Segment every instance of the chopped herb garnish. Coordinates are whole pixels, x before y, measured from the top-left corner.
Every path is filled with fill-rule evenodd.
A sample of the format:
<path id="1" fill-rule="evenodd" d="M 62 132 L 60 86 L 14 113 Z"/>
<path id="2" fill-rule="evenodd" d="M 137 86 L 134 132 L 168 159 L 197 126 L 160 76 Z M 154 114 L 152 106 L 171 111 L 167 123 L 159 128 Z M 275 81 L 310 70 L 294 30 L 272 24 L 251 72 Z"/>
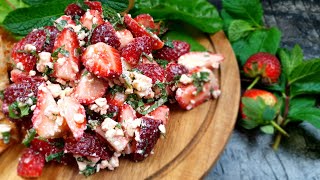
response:
<path id="1" fill-rule="evenodd" d="M 85 158 L 83 157 L 78 157 L 77 156 L 76 161 L 80 162 L 84 162 L 85 160 Z"/>
<path id="2" fill-rule="evenodd" d="M 89 73 L 89 71 L 85 70 L 83 74 L 81 75 L 83 76 L 87 76 Z"/>
<path id="3" fill-rule="evenodd" d="M 30 109 L 30 108 L 27 104 L 20 102 L 15 101 L 15 102 L 10 105 L 9 108 L 9 117 L 15 119 L 19 119 L 25 116 L 29 115 Z"/>
<path id="4" fill-rule="evenodd" d="M 158 59 L 154 60 L 163 68 L 166 68 L 169 62 L 166 60 Z"/>
<path id="5" fill-rule="evenodd" d="M 86 167 L 87 168 L 81 171 L 80 170 L 80 174 L 82 174 L 86 176 L 87 177 L 95 173 L 96 173 L 96 166 L 92 167 L 87 165 Z"/>
<path id="6" fill-rule="evenodd" d="M 66 20 L 62 20 L 59 22 L 55 22 L 56 26 L 59 31 L 62 31 L 67 24 L 68 24 Z"/>
<path id="7" fill-rule="evenodd" d="M 85 11 L 88 9 L 90 9 L 90 7 L 85 3 L 84 2 L 84 1 L 79 0 L 81 1 L 78 0 L 76 3 L 79 7 Z"/>
<path id="8" fill-rule="evenodd" d="M 46 162 L 53 161 L 51 160 L 55 160 L 59 162 L 60 162 L 62 157 L 63 157 L 64 153 L 62 152 L 57 152 L 59 153 L 54 153 L 49 155 L 45 157 Z"/>
<path id="9" fill-rule="evenodd" d="M 97 128 L 96 127 L 100 125 L 101 123 L 97 120 L 89 120 L 87 124 L 87 128 L 88 127 L 93 130 Z"/>
<path id="10" fill-rule="evenodd" d="M 2 132 L 2 137 L 4 144 L 8 144 L 10 142 L 10 138 L 11 136 L 10 131 L 6 132 Z"/>
<path id="11" fill-rule="evenodd" d="M 116 30 L 119 30 L 119 28 L 123 27 L 124 23 L 124 20 L 122 16 L 113 9 L 109 7 L 105 6 L 103 6 L 103 14 L 105 18 L 109 21 Z"/>
<path id="12" fill-rule="evenodd" d="M 57 58 L 59 53 L 65 56 L 65 57 L 69 57 L 69 51 L 65 50 L 65 45 L 62 46 L 58 48 L 53 52 L 51 56 Z"/>
<path id="13" fill-rule="evenodd" d="M 46 44 L 50 44 L 50 33 L 48 29 L 44 29 L 44 30 L 46 34 L 46 38 L 45 42 Z"/>
<path id="14" fill-rule="evenodd" d="M 0 91 L 0 99 L 3 100 L 4 98 L 4 91 L 2 91 L 4 90 Z"/>
<path id="15" fill-rule="evenodd" d="M 32 128 L 33 129 L 30 129 L 28 130 L 26 135 L 22 142 L 25 146 L 29 147 L 31 142 L 34 138 L 36 134 L 36 130 Z"/>
<path id="16" fill-rule="evenodd" d="M 203 89 L 203 87 L 204 83 L 209 81 L 210 80 L 209 77 L 209 73 L 207 72 L 198 72 L 193 74 L 192 74 L 191 78 L 193 79 L 193 83 L 194 85 L 197 89 L 197 94 L 201 92 Z"/>
<path id="17" fill-rule="evenodd" d="M 172 41 L 170 40 L 166 40 L 164 43 L 165 46 L 172 48 L 174 48 L 174 45 Z"/>
<path id="18" fill-rule="evenodd" d="M 119 122 L 115 127 L 119 129 L 121 129 L 121 124 Z"/>
<path id="19" fill-rule="evenodd" d="M 151 62 L 155 61 L 154 60 L 153 58 L 144 52 L 142 52 L 141 57 L 144 56 Z"/>
<path id="20" fill-rule="evenodd" d="M 115 85 L 113 87 L 109 89 L 109 92 L 113 95 L 114 95 L 118 92 L 119 92 L 123 93 L 125 90 L 125 88 L 123 86 Z"/>

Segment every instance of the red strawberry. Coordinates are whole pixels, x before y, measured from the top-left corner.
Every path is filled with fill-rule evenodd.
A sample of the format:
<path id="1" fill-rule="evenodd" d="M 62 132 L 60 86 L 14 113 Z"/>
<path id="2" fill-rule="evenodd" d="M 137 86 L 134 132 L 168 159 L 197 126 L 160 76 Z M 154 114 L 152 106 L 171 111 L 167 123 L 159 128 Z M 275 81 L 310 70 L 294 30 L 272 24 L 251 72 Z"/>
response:
<path id="1" fill-rule="evenodd" d="M 169 111 L 170 111 L 168 107 L 165 105 L 163 105 L 159 107 L 153 111 L 146 115 L 146 117 L 149 117 L 156 120 L 161 120 L 164 125 L 166 125 L 169 119 Z"/>
<path id="2" fill-rule="evenodd" d="M 139 132 L 138 136 L 137 133 L 134 139 L 133 138 L 132 147 L 133 151 L 132 156 L 131 155 L 133 161 L 141 161 L 147 157 L 151 152 L 160 136 L 160 132 L 159 127 L 162 123 L 161 121 L 145 117 L 141 117 L 142 119 L 141 125 L 138 131 Z"/>
<path id="3" fill-rule="evenodd" d="M 189 52 L 190 52 L 190 45 L 186 42 L 174 40 L 172 42 L 173 47 L 165 46 L 161 49 L 157 50 L 153 55 L 154 55 L 154 58 L 159 59 L 164 59 L 170 61 L 177 61 L 179 58 L 181 56 Z"/>
<path id="4" fill-rule="evenodd" d="M 83 26 L 90 30 L 91 30 L 94 24 L 96 25 L 100 25 L 104 23 L 104 21 L 102 17 L 102 13 L 96 10 L 91 10 L 87 11 L 82 17 L 81 15 L 80 21 Z"/>
<path id="5" fill-rule="evenodd" d="M 108 85 L 106 81 L 98 78 L 87 71 L 83 71 L 78 85 L 76 86 L 72 95 L 73 96 L 81 103 L 84 104 L 89 104 L 93 103 L 96 99 L 101 98 L 105 93 L 107 89 Z"/>
<path id="6" fill-rule="evenodd" d="M 45 157 L 41 154 L 30 148 L 28 148 L 24 150 L 18 164 L 17 171 L 18 175 L 22 177 L 29 178 L 40 177 L 42 173 L 43 168 L 45 163 Z"/>
<path id="7" fill-rule="evenodd" d="M 258 97 L 262 98 L 266 105 L 273 106 L 275 106 L 277 102 L 277 99 L 275 95 L 269 92 L 264 90 L 254 89 L 249 89 L 251 90 L 246 90 L 242 97 L 252 98 L 253 99 L 257 99 Z M 242 119 L 246 119 L 246 115 L 244 114 L 242 110 L 244 106 L 241 102 L 240 106 L 240 110 L 242 118 Z"/>
<path id="8" fill-rule="evenodd" d="M 64 25 L 63 28 L 66 26 L 70 25 L 72 26 L 76 26 L 76 25 L 75 21 L 73 21 L 71 16 L 67 15 L 63 15 L 61 16 L 57 19 L 56 19 L 54 23 L 57 28 L 58 24 L 59 24 L 61 25 L 59 26 Z M 64 21 L 67 23 L 62 23 L 60 22 Z"/>
<path id="9" fill-rule="evenodd" d="M 53 51 L 58 51 L 58 48 L 62 49 L 62 51 L 68 52 L 66 53 L 61 53 L 61 50 L 58 54 L 58 58 L 59 58 L 54 64 L 54 71 L 53 76 L 68 81 L 72 81 L 76 80 L 77 75 L 79 71 L 80 64 L 78 55 L 76 51 L 80 47 L 78 42 L 76 33 L 73 31 L 67 28 L 66 28 L 62 30 L 62 31 L 57 37 L 55 41 Z"/>
<path id="10" fill-rule="evenodd" d="M 82 137 L 78 140 L 70 137 L 65 140 L 65 143 L 64 152 L 69 153 L 76 155 L 92 157 L 98 157 L 104 160 L 109 160 L 112 155 L 112 154 L 104 140 L 97 135 L 95 134 L 84 133 Z"/>
<path id="11" fill-rule="evenodd" d="M 142 53 L 150 54 L 152 50 L 152 41 L 150 37 L 146 36 L 141 36 L 143 37 L 138 37 L 136 38 L 121 49 L 121 57 L 123 57 L 130 65 L 134 66 L 138 64 Z"/>
<path id="12" fill-rule="evenodd" d="M 91 44 L 95 44 L 99 42 L 103 42 L 117 49 L 119 48 L 120 44 L 119 38 L 116 36 L 116 32 L 112 25 L 108 22 L 105 22 L 105 23 L 98 26 L 93 30 L 91 38 Z"/>
<path id="13" fill-rule="evenodd" d="M 273 83 L 277 82 L 281 73 L 281 66 L 279 61 L 276 56 L 273 55 L 268 53 L 261 52 L 253 55 L 247 60 L 243 68 L 244 68 L 244 72 L 246 76 L 253 78 L 258 77 L 258 76 L 262 77 L 262 81 L 266 83 Z"/>
<path id="14" fill-rule="evenodd" d="M 127 14 L 125 14 L 124 17 L 124 22 L 129 30 L 131 31 L 134 36 L 134 37 L 138 37 L 147 36 L 151 38 L 152 40 L 152 49 L 155 50 L 161 49 L 164 45 L 164 43 L 157 37 L 158 36 L 152 33 L 153 32 L 148 32 L 144 27 L 140 26 L 138 22 L 131 18 L 131 16 Z"/>
<path id="15" fill-rule="evenodd" d="M 156 81 L 164 82 L 165 78 L 165 73 L 164 69 L 163 69 L 157 64 L 140 64 L 135 68 L 142 72 L 143 75 L 150 77 L 152 79 L 152 83 L 156 83 Z"/>
<path id="16" fill-rule="evenodd" d="M 33 51 L 38 52 L 42 51 L 44 45 L 46 40 L 46 34 L 44 30 L 37 30 L 30 32 L 27 36 L 14 45 L 12 50 L 11 57 L 16 67 L 17 68 L 26 72 L 28 72 L 31 70 L 33 70 L 37 61 L 37 57 L 36 56 L 31 54 L 32 52 Z"/>
<path id="17" fill-rule="evenodd" d="M 99 43 L 88 46 L 84 52 L 81 59 L 84 65 L 88 71 L 99 77 L 108 78 L 119 77 L 122 73 L 122 66 L 120 58 L 120 55 L 118 51 L 112 47 L 104 43 L 100 42 Z"/>
<path id="18" fill-rule="evenodd" d="M 44 81 L 43 77 L 39 76 L 30 76 L 26 73 L 16 69 L 15 69 L 10 72 L 10 80 L 15 83 L 28 82 L 44 82 Z"/>
<path id="19" fill-rule="evenodd" d="M 192 84 L 187 85 L 183 85 L 183 86 L 178 88 L 176 92 L 175 98 L 177 101 L 180 107 L 186 110 L 190 110 L 208 100 L 211 96 L 211 90 L 212 90 L 210 82 L 208 82 L 203 85 L 203 90 L 197 94 L 197 87 Z"/>
<path id="20" fill-rule="evenodd" d="M 49 34 L 49 42 L 46 41 L 45 45 L 44 43 L 43 51 L 52 53 L 55 40 L 59 32 L 59 31 L 56 27 L 52 26 L 47 26 L 45 27 L 45 31 L 47 34 L 46 33 L 47 37 Z"/>
<path id="21" fill-rule="evenodd" d="M 74 138 L 78 139 L 82 137 L 85 129 L 86 129 L 86 116 L 84 107 L 74 98 L 72 97 L 65 97 L 63 98 L 58 100 L 58 108 L 59 106 L 61 116 L 65 118 L 67 124 L 72 133 Z"/>
<path id="22" fill-rule="evenodd" d="M 33 113 L 32 120 L 33 126 L 36 130 L 39 136 L 46 138 L 48 138 L 61 137 L 66 130 L 67 128 L 66 124 L 64 120 L 60 115 L 60 111 L 58 106 L 53 96 L 49 90 L 46 86 L 45 83 L 42 83 L 39 88 L 38 92 L 37 101 L 36 107 Z"/>
<path id="23" fill-rule="evenodd" d="M 174 78 L 183 74 L 187 74 L 189 72 L 187 68 L 183 65 L 175 63 L 169 63 L 166 68 L 166 82 L 171 82 L 175 79 Z"/>
<path id="24" fill-rule="evenodd" d="M 101 2 L 97 1 L 85 1 L 87 2 L 83 2 L 88 5 L 91 10 L 96 10 L 102 13 L 103 9 L 102 11 L 102 7 Z"/>
<path id="25" fill-rule="evenodd" d="M 79 16 L 83 16 L 81 15 L 85 14 L 85 12 L 81 7 L 74 3 L 70 4 L 69 4 L 64 11 L 65 14 L 70 16 L 75 17 L 76 15 Z"/>
<path id="26" fill-rule="evenodd" d="M 187 69 L 191 70 L 197 67 L 205 67 L 209 69 L 217 69 L 224 58 L 223 56 L 219 54 L 215 54 L 208 52 L 189 52 L 179 57 L 178 62 L 178 64 L 184 65 Z"/>
<path id="27" fill-rule="evenodd" d="M 121 108 L 119 114 L 118 122 L 121 122 L 119 123 L 124 122 L 130 120 L 132 121 L 133 120 L 137 118 L 136 113 L 136 111 L 128 104 L 124 104 Z"/>
<path id="28" fill-rule="evenodd" d="M 128 30 L 127 29 L 123 29 L 118 31 L 117 30 L 116 34 L 119 39 L 120 43 L 120 47 L 119 48 L 120 50 L 132 41 L 134 40 L 132 33 Z"/>
<path id="29" fill-rule="evenodd" d="M 146 28 L 155 29 L 155 24 L 152 16 L 148 14 L 141 14 L 137 16 L 133 19 L 141 25 L 145 27 Z"/>

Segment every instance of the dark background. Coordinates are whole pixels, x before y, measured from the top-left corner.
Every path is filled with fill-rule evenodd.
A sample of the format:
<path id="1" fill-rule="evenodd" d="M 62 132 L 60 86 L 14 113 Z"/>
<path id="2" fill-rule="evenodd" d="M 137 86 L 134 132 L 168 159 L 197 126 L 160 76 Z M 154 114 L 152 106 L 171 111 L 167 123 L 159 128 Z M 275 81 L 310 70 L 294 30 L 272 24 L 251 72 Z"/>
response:
<path id="1" fill-rule="evenodd" d="M 258 131 L 247 131 L 237 126 L 236 127 L 223 153 L 218 161 L 206 177 L 206 179 L 233 180 L 237 179 L 246 180 L 256 180 L 265 179 L 269 180 L 278 179 L 303 180 L 308 179 L 320 179 L 320 130 L 316 129 L 307 123 L 290 124 L 288 131 L 291 136 L 289 139 L 283 139 L 278 152 L 273 151 L 271 147 L 273 140 L 272 136 L 263 134 Z M 264 21 L 267 26 L 277 26 L 282 32 L 282 41 L 281 46 L 287 48 L 292 48 L 295 44 L 299 44 L 304 51 L 305 59 L 316 58 L 320 58 L 320 0 L 262 0 L 264 12 Z M 209 0 L 219 8 L 221 7 L 221 0 Z"/>

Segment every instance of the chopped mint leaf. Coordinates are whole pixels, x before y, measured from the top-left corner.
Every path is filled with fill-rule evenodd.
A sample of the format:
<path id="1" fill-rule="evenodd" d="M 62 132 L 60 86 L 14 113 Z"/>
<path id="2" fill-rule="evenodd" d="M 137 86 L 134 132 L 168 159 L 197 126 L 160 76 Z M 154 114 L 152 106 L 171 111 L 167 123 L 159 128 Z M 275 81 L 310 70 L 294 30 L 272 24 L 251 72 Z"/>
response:
<path id="1" fill-rule="evenodd" d="M 209 73 L 207 72 L 196 72 L 198 73 L 193 73 L 191 77 L 193 79 L 193 83 L 194 85 L 197 89 L 197 94 L 201 92 L 203 88 L 204 83 L 209 81 L 210 80 L 209 77 Z"/>
<path id="2" fill-rule="evenodd" d="M 173 41 L 169 40 L 166 40 L 164 43 L 165 46 L 172 48 L 174 48 L 174 46 Z"/>
<path id="3" fill-rule="evenodd" d="M 4 90 L 0 91 L 0 99 L 3 100 L 4 98 L 4 91 L 2 91 Z"/>
<path id="4" fill-rule="evenodd" d="M 141 57 L 144 56 L 151 62 L 155 61 L 154 60 L 153 58 L 144 52 L 142 52 Z"/>
<path id="5" fill-rule="evenodd" d="M 114 95 L 118 92 L 122 92 L 121 93 L 125 91 L 125 88 L 123 86 L 115 85 L 113 87 L 109 89 L 109 92 L 113 95 Z"/>
<path id="6" fill-rule="evenodd" d="M 119 122 L 115 127 L 119 129 L 121 129 L 121 124 Z"/>
<path id="7" fill-rule="evenodd" d="M 15 119 L 19 119 L 25 116 L 29 115 L 30 109 L 30 108 L 27 104 L 20 102 L 15 101 L 15 102 L 10 105 L 9 108 L 9 117 Z"/>
<path id="8" fill-rule="evenodd" d="M 123 26 L 124 24 L 124 20 L 122 16 L 113 9 L 107 6 L 103 5 L 103 14 L 104 16 L 116 29 Z"/>
<path id="9" fill-rule="evenodd" d="M 85 70 L 83 74 L 81 75 L 83 76 L 87 76 L 89 73 L 89 71 Z"/>
<path id="10" fill-rule="evenodd" d="M 58 48 L 53 52 L 51 56 L 57 58 L 59 53 L 60 53 L 65 56 L 68 57 L 69 57 L 69 53 L 66 49 L 65 51 L 65 45 L 62 46 Z"/>
<path id="11" fill-rule="evenodd" d="M 45 157 L 46 162 L 47 162 L 54 160 L 58 160 L 56 161 L 60 162 L 62 157 L 64 154 L 63 152 L 57 152 L 59 153 L 54 153 L 49 155 Z"/>
<path id="12" fill-rule="evenodd" d="M 86 167 L 87 168 L 83 170 L 79 172 L 81 173 L 79 174 L 82 174 L 86 176 L 87 177 L 95 173 L 96 173 L 96 167 L 95 166 L 93 167 L 87 165 Z"/>
<path id="13" fill-rule="evenodd" d="M 25 146 L 29 147 L 31 142 L 34 138 L 36 134 L 36 130 L 33 128 L 32 128 L 28 130 L 26 135 L 22 142 Z"/>
<path id="14" fill-rule="evenodd" d="M 10 131 L 6 132 L 2 132 L 2 137 L 4 144 L 8 144 L 10 142 L 10 138 L 11 136 Z"/>
<path id="15" fill-rule="evenodd" d="M 158 59 L 154 60 L 163 68 L 165 69 L 167 66 L 169 62 L 166 60 Z"/>
<path id="16" fill-rule="evenodd" d="M 66 20 L 61 20 L 61 21 L 57 23 L 58 22 L 55 22 L 56 26 L 59 31 L 62 31 L 67 24 L 68 24 Z"/>

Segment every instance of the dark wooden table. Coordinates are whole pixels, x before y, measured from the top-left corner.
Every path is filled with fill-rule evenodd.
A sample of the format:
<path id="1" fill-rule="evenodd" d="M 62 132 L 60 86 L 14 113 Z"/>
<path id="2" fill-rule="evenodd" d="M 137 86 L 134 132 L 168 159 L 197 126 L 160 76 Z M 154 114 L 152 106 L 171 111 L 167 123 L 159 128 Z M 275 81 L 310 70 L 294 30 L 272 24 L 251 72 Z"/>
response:
<path id="1" fill-rule="evenodd" d="M 290 125 L 288 131 L 292 137 L 283 140 L 279 149 L 277 152 L 273 151 L 270 146 L 273 141 L 273 137 L 269 135 L 265 135 L 257 131 L 246 131 L 238 127 L 236 127 L 224 151 L 219 160 L 209 173 L 206 179 L 233 180 L 237 179 L 246 180 L 256 180 L 265 179 L 269 180 L 278 179 L 300 180 L 311 179 L 320 179 L 320 130 L 316 129 L 307 123 Z M 320 0 L 263 0 L 264 13 L 265 23 L 269 26 L 276 26 L 280 28 L 283 33 L 281 47 L 292 48 L 295 44 L 299 44 L 304 50 L 305 59 L 320 57 Z M 221 2 L 217 0 L 211 0 L 217 7 L 221 7 Z"/>

